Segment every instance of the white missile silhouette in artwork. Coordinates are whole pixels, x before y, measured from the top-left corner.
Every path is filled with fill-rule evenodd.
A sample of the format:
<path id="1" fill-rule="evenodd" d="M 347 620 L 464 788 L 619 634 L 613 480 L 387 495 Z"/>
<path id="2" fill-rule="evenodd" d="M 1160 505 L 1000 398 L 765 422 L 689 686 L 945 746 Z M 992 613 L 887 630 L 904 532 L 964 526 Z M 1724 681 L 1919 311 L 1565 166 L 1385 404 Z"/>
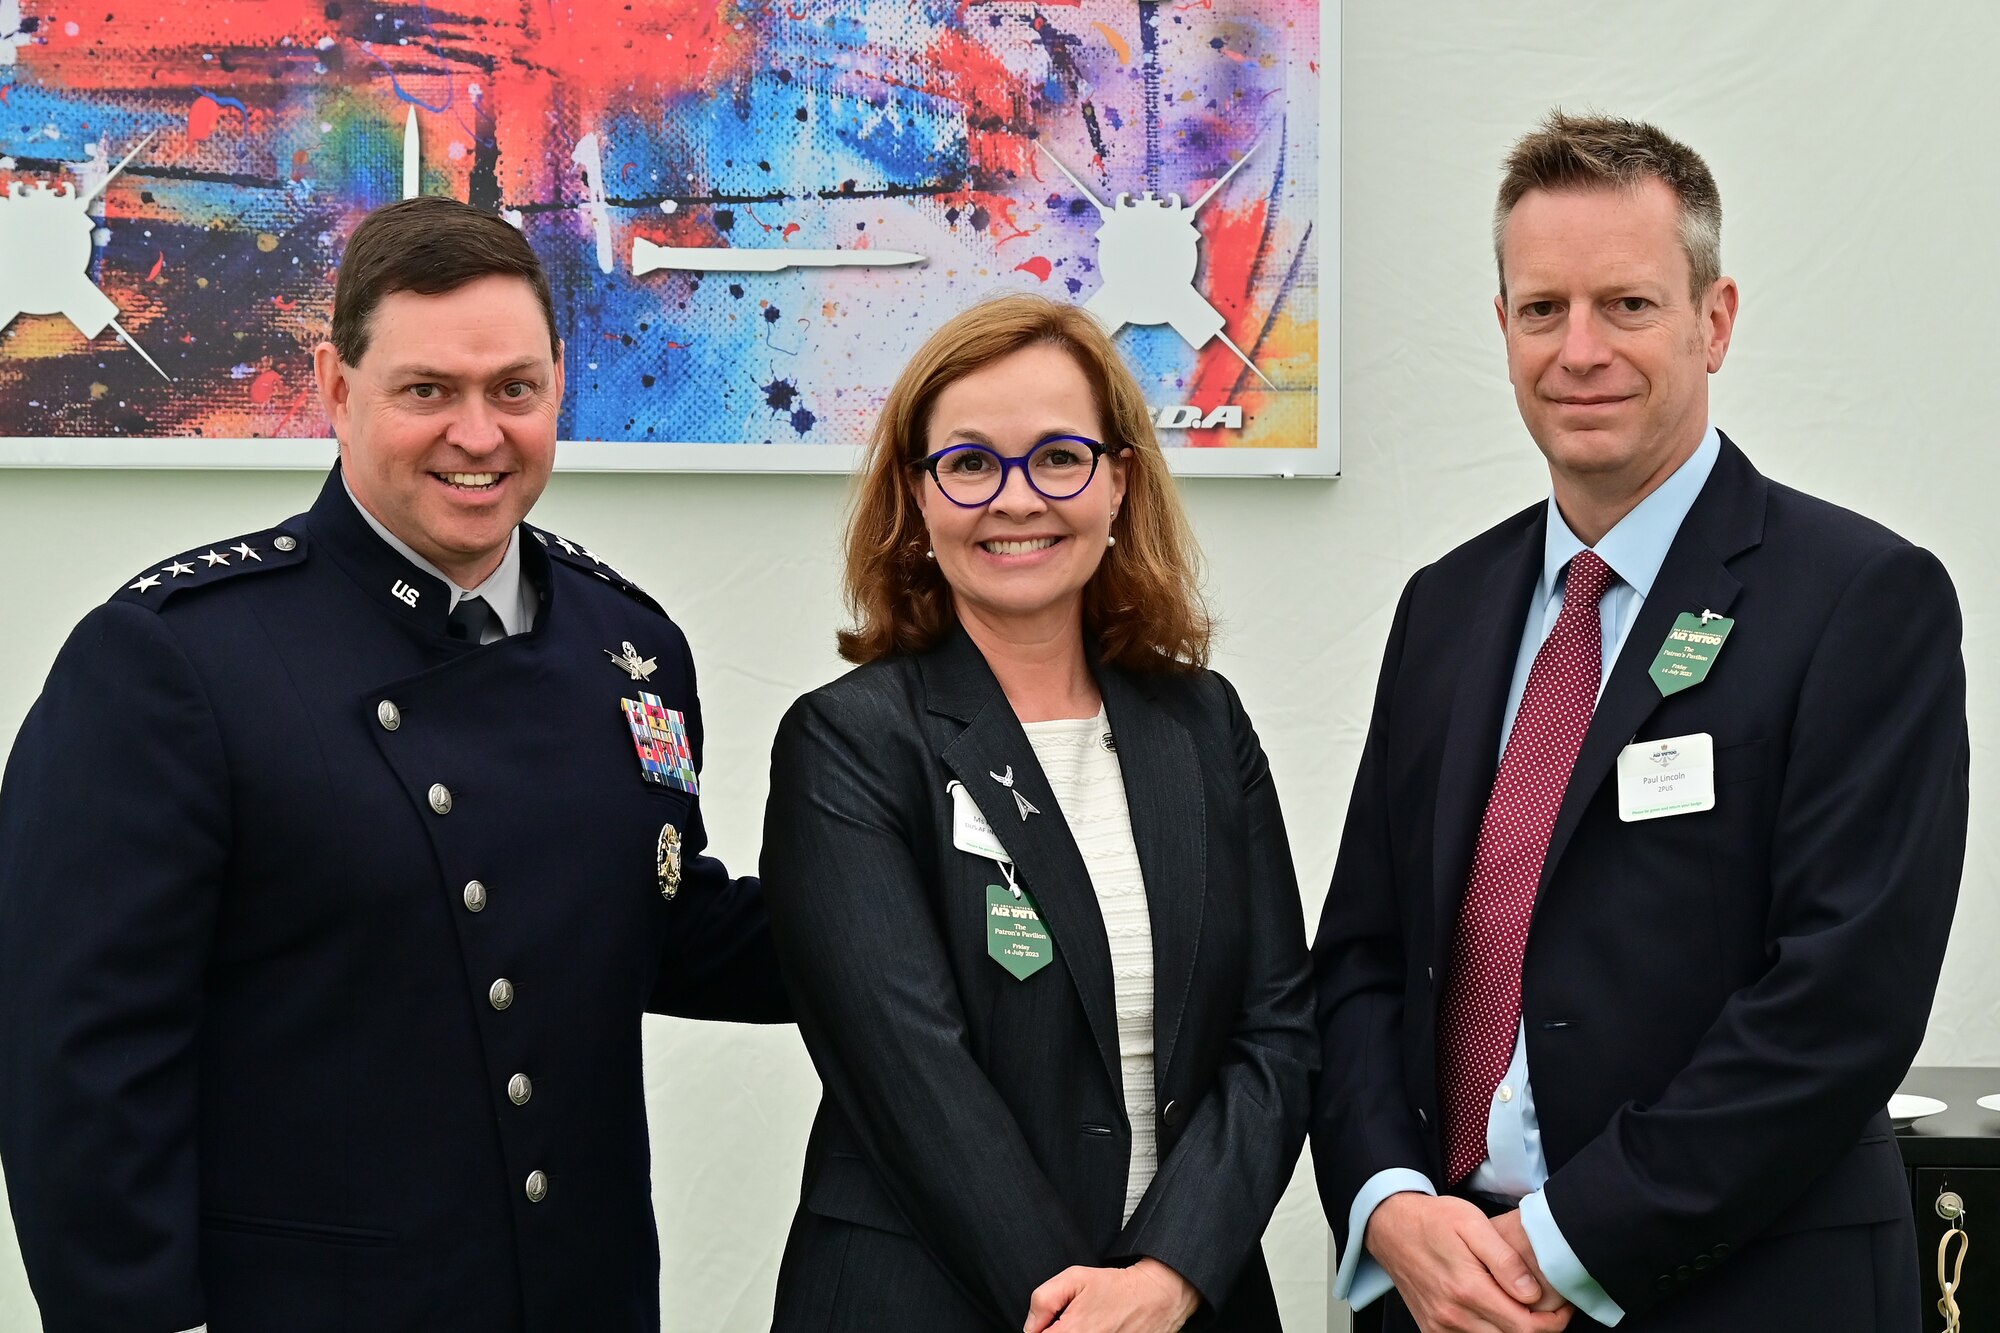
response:
<path id="1" fill-rule="evenodd" d="M 151 140 L 149 133 L 87 194 L 79 196 L 75 185 L 48 186 L 39 182 L 31 189 L 16 181 L 0 199 L 0 331 L 4 331 L 19 314 L 65 316 L 85 338 L 98 338 L 107 326 L 164 378 L 173 381 L 117 321 L 118 306 L 93 283 L 89 272 L 95 223 L 87 211 L 90 204 Z"/>
<path id="2" fill-rule="evenodd" d="M 704 272 L 776 272 L 792 268 L 870 267 L 897 267 L 926 263 L 925 256 L 912 252 L 870 249 L 858 250 L 824 249 L 766 249 L 723 247 L 664 247 L 639 237 L 634 240 L 631 271 L 638 277 L 663 269 Z"/>
<path id="3" fill-rule="evenodd" d="M 421 145 L 420 134 L 415 105 L 410 105 L 407 111 L 404 138 L 402 169 L 402 199 L 417 198 L 421 191 Z"/>
<path id="4" fill-rule="evenodd" d="M 1136 201 L 1127 192 L 1117 195 L 1116 207 L 1107 206 L 1050 151 L 1038 143 L 1037 147 L 1098 211 L 1105 223 L 1098 233 L 1098 265 L 1103 284 L 1083 306 L 1113 333 L 1127 325 L 1171 325 L 1190 347 L 1200 349 L 1218 337 L 1266 386 L 1274 387 L 1240 347 L 1222 331 L 1226 320 L 1194 286 L 1202 238 L 1192 218 L 1256 152 L 1256 143 L 1194 204 L 1185 206 L 1177 193 L 1162 201 L 1150 190 Z"/>

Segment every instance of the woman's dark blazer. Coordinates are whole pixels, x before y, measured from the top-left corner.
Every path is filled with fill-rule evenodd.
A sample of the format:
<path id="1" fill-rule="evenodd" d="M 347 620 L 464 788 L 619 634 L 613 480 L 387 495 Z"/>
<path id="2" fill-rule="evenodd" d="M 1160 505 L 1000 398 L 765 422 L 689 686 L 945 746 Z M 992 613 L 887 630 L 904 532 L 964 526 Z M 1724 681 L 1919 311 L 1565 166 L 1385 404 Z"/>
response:
<path id="1" fill-rule="evenodd" d="M 1292 1171 L 1306 1131 L 1317 1048 L 1301 904 L 1267 759 L 1233 689 L 1216 673 L 1146 674 L 1096 667 L 1121 767 L 1152 922 L 1159 1172 L 1129 1223 L 1121 1224 L 1131 1138 L 1123 1104 L 1108 940 L 1089 877 L 1033 750 L 984 659 L 961 629 L 935 651 L 868 664 L 797 701 L 777 732 L 763 846 L 764 893 L 802 1032 L 825 1087 L 777 1289 L 775 1327 L 780 1333 L 1019 1331 L 1036 1287 L 1068 1266 L 1120 1264 L 1151 1255 L 1186 1276 L 1204 1297 L 1194 1327 L 1248 1331 L 1280 1328 L 1259 1239 Z M 1056 958 L 1020 981 L 987 954 L 986 887 L 1002 881 L 995 862 L 954 848 L 952 780 L 963 783 L 1010 854 L 1021 885 L 1039 901 Z M 1025 818 L 999 780 L 1006 772 L 1039 813 Z"/>

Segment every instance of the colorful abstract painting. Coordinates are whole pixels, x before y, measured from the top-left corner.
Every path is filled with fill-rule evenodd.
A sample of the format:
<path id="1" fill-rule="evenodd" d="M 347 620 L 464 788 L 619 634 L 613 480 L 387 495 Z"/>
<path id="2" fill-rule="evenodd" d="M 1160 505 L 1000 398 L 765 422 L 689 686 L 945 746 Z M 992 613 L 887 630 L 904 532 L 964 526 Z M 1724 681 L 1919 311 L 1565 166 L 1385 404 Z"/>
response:
<path id="1" fill-rule="evenodd" d="M 563 439 L 640 445 L 855 446 L 908 354 L 947 316 L 989 294 L 1026 289 L 1089 305 L 1113 324 L 1173 446 L 1316 452 L 1321 439 L 1321 97 L 1320 0 L 1049 0 L 1027 3 L 464 0 L 456 6 L 324 0 L 148 0 L 136 5 L 0 0 L 0 319 L 0 436 L 87 440 L 286 440 L 326 436 L 311 378 L 311 347 L 324 336 L 341 245 L 361 215 L 403 194 L 406 117 L 416 109 L 420 191 L 465 199 L 517 223 L 550 268 L 568 360 Z M 687 267 L 649 265 L 693 251 Z"/>

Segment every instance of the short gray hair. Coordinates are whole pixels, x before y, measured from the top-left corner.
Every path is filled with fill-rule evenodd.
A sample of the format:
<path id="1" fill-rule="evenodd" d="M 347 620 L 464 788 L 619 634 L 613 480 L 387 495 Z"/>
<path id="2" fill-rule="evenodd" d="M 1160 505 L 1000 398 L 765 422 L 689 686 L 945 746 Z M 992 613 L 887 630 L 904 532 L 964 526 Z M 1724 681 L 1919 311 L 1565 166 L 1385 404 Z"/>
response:
<path id="1" fill-rule="evenodd" d="M 1690 263 L 1692 294 L 1698 301 L 1721 274 L 1721 201 L 1714 177 L 1698 153 L 1649 124 L 1615 117 L 1570 115 L 1557 108 L 1535 130 L 1522 137 L 1507 155 L 1492 224 L 1501 295 L 1506 291 L 1502 245 L 1506 223 L 1518 201 L 1533 189 L 1554 192 L 1607 188 L 1634 189 L 1647 179 L 1658 179 L 1674 193 L 1678 202 L 1681 243 Z"/>

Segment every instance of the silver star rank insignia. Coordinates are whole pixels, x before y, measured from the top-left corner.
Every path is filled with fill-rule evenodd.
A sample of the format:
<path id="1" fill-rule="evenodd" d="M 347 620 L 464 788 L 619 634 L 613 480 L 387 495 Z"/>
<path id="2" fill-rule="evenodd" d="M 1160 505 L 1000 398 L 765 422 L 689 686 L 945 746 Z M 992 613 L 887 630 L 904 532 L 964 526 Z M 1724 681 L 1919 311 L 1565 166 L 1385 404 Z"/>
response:
<path id="1" fill-rule="evenodd" d="M 608 650 L 603 650 L 616 666 L 627 672 L 633 681 L 647 681 L 656 668 L 656 659 L 640 657 L 632 642 L 626 641 L 621 643 L 622 655 Z"/>

